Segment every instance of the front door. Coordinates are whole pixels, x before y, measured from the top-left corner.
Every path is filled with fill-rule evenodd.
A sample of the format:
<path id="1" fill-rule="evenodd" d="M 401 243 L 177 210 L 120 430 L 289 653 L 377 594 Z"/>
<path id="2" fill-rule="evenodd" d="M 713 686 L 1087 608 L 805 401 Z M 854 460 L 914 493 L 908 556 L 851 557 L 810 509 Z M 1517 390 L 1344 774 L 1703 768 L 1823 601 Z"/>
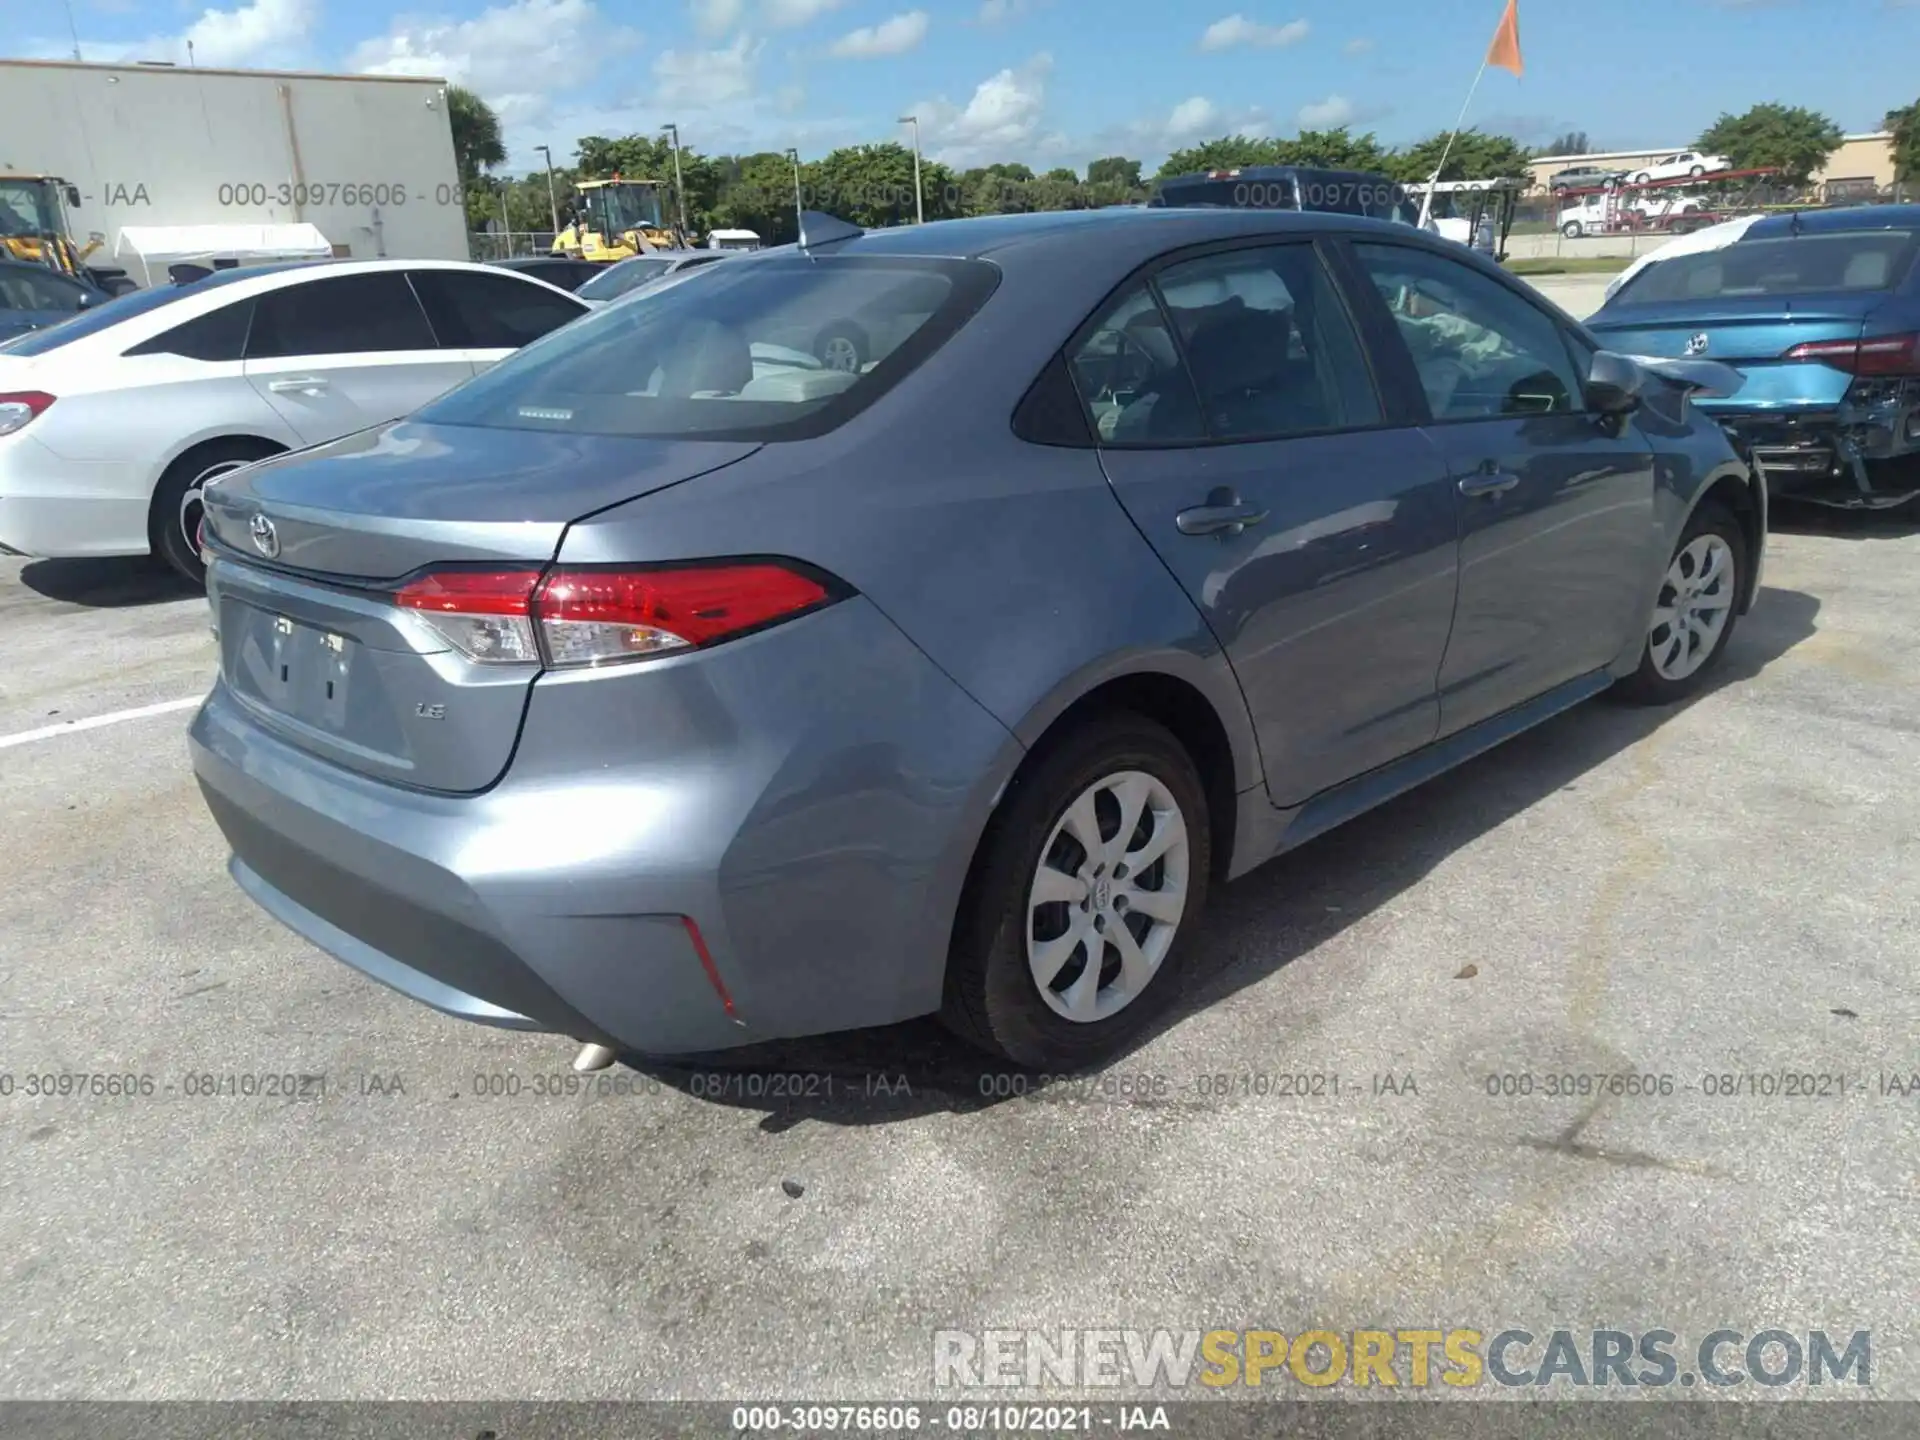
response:
<path id="1" fill-rule="evenodd" d="M 1392 358 L 1426 397 L 1432 420 L 1425 429 L 1444 454 L 1461 503 L 1459 593 L 1452 633 L 1440 673 L 1441 734 L 1449 735 L 1610 663 L 1645 625 L 1654 597 L 1643 590 L 1648 550 L 1655 542 L 1655 464 L 1651 446 L 1631 422 L 1586 412 L 1581 376 L 1561 324 L 1516 287 L 1473 266 L 1424 248 L 1382 242 L 1352 247 L 1403 344 Z"/>
<path id="2" fill-rule="evenodd" d="M 377 271 L 298 281 L 259 296 L 247 344 L 246 378 L 302 439 L 311 445 L 404 416 L 472 376 L 473 366 L 461 349 L 441 348 L 402 271 Z"/>
<path id="3" fill-rule="evenodd" d="M 1456 500 L 1443 458 L 1417 427 L 1389 422 L 1352 323 L 1313 243 L 1293 242 L 1216 250 L 1164 266 L 1118 298 L 1075 346 L 1072 367 L 1101 439 L 1101 462 L 1123 506 L 1205 616 L 1235 669 L 1255 722 L 1270 796 L 1288 806 L 1429 742 L 1437 729 L 1436 677 L 1453 614 L 1456 562 Z"/>

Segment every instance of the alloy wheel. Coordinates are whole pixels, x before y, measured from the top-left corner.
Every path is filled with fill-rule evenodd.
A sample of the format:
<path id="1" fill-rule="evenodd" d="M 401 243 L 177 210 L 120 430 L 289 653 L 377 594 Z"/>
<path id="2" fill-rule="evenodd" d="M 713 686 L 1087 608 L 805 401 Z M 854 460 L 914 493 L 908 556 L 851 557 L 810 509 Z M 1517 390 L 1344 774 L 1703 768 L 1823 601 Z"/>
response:
<path id="1" fill-rule="evenodd" d="M 1709 531 L 1699 535 L 1677 552 L 1665 577 L 1649 631 L 1649 650 L 1655 670 L 1667 681 L 1688 679 L 1712 656 L 1729 621 L 1734 601 L 1735 562 L 1731 547 L 1720 535 Z"/>
<path id="2" fill-rule="evenodd" d="M 858 374 L 860 366 L 858 349 L 853 340 L 845 336 L 834 336 L 826 341 L 822 349 L 822 361 L 827 368 L 851 374 Z"/>
<path id="3" fill-rule="evenodd" d="M 1041 854 L 1028 894 L 1027 960 L 1034 981 L 1047 1006 L 1067 1020 L 1086 1024 L 1106 1019 L 1136 1000 L 1156 975 L 1186 911 L 1191 846 L 1184 815 L 1168 786 L 1147 772 L 1128 769 L 1105 777 L 1086 788 L 1056 823 Z"/>
<path id="4" fill-rule="evenodd" d="M 254 462 L 242 460 L 226 460 L 209 466 L 190 481 L 182 496 L 178 520 L 180 529 L 190 552 L 195 554 L 199 552 L 200 527 L 203 516 L 203 490 L 207 483 L 221 475 L 240 469 Z"/>

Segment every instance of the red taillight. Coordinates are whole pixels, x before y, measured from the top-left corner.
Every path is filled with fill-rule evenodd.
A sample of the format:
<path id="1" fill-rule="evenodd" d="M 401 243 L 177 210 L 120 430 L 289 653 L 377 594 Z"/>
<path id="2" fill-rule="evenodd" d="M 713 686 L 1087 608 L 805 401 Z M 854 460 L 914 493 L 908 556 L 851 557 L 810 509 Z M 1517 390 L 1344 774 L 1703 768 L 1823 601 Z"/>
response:
<path id="1" fill-rule="evenodd" d="M 448 571 L 429 574 L 403 587 L 394 598 L 400 607 L 418 612 L 428 627 L 469 658 L 487 663 L 530 664 L 540 660 L 529 603 L 541 576 L 538 570 Z"/>
<path id="2" fill-rule="evenodd" d="M 22 428 L 36 418 L 55 402 L 56 397 L 44 392 L 28 391 L 20 392 L 0 393 L 0 435 L 10 434 Z"/>
<path id="3" fill-rule="evenodd" d="M 543 661 L 554 666 L 591 666 L 700 647 L 809 610 L 831 598 L 827 586 L 800 571 L 775 562 L 747 562 L 671 569 L 558 569 L 542 580 L 538 571 L 439 571 L 407 585 L 395 597 L 400 606 L 417 612 L 438 634 L 473 659 L 499 663 Z"/>
<path id="4" fill-rule="evenodd" d="M 1858 376 L 1881 377 L 1920 374 L 1920 332 L 1864 339 L 1809 342 L 1792 347 L 1781 357 L 1785 360 L 1812 361 Z"/>

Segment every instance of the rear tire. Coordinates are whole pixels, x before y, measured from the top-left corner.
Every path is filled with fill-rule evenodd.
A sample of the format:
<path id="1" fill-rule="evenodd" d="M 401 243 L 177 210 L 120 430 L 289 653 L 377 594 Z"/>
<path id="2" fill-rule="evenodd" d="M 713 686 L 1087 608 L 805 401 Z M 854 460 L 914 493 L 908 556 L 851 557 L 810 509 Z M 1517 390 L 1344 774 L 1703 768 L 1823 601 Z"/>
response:
<path id="1" fill-rule="evenodd" d="M 197 542 L 200 491 L 208 481 L 280 452 L 283 448 L 265 440 L 239 437 L 208 442 L 186 452 L 167 469 L 156 488 L 149 519 L 150 545 L 154 554 L 195 585 L 205 585 L 205 574 Z"/>
<path id="2" fill-rule="evenodd" d="M 859 374 L 869 359 L 871 351 L 870 338 L 863 328 L 851 322 L 840 322 L 824 328 L 815 339 L 814 352 L 824 367 L 848 373 Z"/>
<path id="3" fill-rule="evenodd" d="M 1210 824 L 1205 789 L 1191 757 L 1168 730 L 1145 717 L 1121 712 L 1095 720 L 1067 736 L 1015 780 L 980 845 L 956 922 L 941 1019 L 956 1034 L 996 1056 L 1033 1069 L 1069 1072 L 1095 1065 L 1121 1051 L 1176 998 L 1186 946 L 1204 911 L 1211 865 Z"/>
<path id="4" fill-rule="evenodd" d="M 1697 693 L 1723 658 L 1737 624 L 1740 597 L 1747 578 L 1746 536 L 1737 518 L 1721 505 L 1707 501 L 1692 516 L 1663 575 L 1642 647 L 1641 664 L 1635 673 L 1615 686 L 1615 695 L 1629 704 L 1670 705 Z"/>

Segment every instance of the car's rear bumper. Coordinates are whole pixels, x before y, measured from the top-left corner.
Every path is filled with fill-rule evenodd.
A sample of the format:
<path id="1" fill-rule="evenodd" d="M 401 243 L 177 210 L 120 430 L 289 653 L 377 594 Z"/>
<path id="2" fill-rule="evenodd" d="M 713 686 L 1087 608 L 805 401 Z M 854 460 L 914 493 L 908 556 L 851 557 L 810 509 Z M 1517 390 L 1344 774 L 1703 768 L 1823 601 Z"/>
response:
<path id="1" fill-rule="evenodd" d="M 1854 507 L 1900 504 L 1920 493 L 1920 395 L 1920 380 L 1858 383 L 1842 405 L 1743 409 L 1736 405 L 1701 405 L 1747 444 L 1774 496 Z"/>
<path id="2" fill-rule="evenodd" d="M 501 784 L 476 795 L 431 794 L 377 781 L 311 756 L 261 729 L 221 683 L 190 728 L 192 763 L 209 808 L 233 850 L 232 875 L 263 908 L 321 949 L 421 1003 L 478 1023 L 553 1031 L 646 1054 L 685 1054 L 904 1019 L 938 1008 L 953 911 L 979 829 L 1020 747 L 866 601 L 858 599 L 702 655 L 599 675 L 548 676 L 534 683 L 515 761 Z"/>
<path id="3" fill-rule="evenodd" d="M 149 553 L 148 521 L 151 499 L 143 477 L 118 462 L 76 461 L 55 454 L 26 431 L 0 439 L 0 548 L 36 558 L 136 555 Z"/>

